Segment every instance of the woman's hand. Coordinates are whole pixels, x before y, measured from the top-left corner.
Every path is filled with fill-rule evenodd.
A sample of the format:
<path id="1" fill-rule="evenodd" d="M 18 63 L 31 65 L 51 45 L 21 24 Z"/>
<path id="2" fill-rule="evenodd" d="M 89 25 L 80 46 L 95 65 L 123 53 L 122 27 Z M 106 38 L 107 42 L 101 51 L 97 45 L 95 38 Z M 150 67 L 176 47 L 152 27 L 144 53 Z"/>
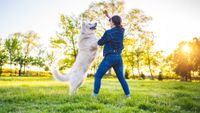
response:
<path id="1" fill-rule="evenodd" d="M 108 10 L 104 10 L 103 12 L 110 20 L 110 17 L 107 11 Z"/>

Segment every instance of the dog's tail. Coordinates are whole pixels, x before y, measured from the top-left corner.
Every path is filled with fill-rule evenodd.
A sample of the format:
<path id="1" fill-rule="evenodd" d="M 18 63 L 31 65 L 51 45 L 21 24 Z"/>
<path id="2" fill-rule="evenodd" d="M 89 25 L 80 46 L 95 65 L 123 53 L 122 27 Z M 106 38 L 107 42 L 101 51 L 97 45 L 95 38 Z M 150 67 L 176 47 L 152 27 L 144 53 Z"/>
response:
<path id="1" fill-rule="evenodd" d="M 67 81 L 69 80 L 69 76 L 68 75 L 64 75 L 60 74 L 57 70 L 53 70 L 53 75 L 54 79 L 58 80 L 59 81 L 64 81 L 62 82 Z"/>

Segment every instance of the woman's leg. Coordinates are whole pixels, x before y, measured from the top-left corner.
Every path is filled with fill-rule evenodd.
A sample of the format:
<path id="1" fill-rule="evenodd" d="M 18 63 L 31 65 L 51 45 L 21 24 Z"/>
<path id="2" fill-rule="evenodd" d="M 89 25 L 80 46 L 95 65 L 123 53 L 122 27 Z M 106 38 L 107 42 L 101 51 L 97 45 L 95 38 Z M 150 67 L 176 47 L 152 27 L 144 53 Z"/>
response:
<path id="1" fill-rule="evenodd" d="M 125 96 L 130 96 L 130 93 L 128 85 L 124 77 L 123 70 L 123 62 L 121 57 L 120 60 L 117 64 L 113 66 L 115 72 L 118 78 L 118 79 L 120 82 L 125 94 L 127 95 Z"/>
<path id="2" fill-rule="evenodd" d="M 110 61 L 105 57 L 104 58 L 99 67 L 98 68 L 98 69 L 95 75 L 94 88 L 94 93 L 96 96 L 99 92 L 99 90 L 101 86 L 101 80 L 103 76 L 107 71 L 110 67 L 111 68 L 112 65 Z"/>

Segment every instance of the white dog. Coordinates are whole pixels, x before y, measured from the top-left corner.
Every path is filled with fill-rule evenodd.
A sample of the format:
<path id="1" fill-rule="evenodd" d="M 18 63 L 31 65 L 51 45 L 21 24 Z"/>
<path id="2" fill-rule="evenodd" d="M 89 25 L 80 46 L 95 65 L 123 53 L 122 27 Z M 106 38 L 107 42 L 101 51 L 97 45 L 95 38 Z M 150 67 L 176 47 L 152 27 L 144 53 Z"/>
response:
<path id="1" fill-rule="evenodd" d="M 69 93 L 70 95 L 76 92 L 81 85 L 82 85 L 84 81 L 87 76 L 87 71 L 90 66 L 96 57 L 99 49 L 97 43 L 98 39 L 96 37 L 94 29 L 95 31 L 97 24 L 98 23 L 89 23 L 83 22 L 82 25 L 80 34 L 78 38 L 77 44 L 78 48 L 78 54 L 76 58 L 75 62 L 70 70 L 68 74 L 63 75 L 58 72 L 57 70 L 53 70 L 53 75 L 56 80 L 63 81 L 68 81 L 69 83 L 70 91 Z"/>

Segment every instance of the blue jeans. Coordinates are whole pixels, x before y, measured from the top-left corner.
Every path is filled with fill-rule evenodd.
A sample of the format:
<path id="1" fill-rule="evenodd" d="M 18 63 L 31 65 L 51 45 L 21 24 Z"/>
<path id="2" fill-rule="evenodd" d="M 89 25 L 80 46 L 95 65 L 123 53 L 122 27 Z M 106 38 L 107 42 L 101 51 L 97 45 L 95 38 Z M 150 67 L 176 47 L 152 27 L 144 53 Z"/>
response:
<path id="1" fill-rule="evenodd" d="M 94 94 L 96 94 L 96 96 L 99 92 L 101 84 L 101 80 L 105 73 L 106 73 L 112 66 L 116 74 L 118 79 L 120 82 L 125 94 L 128 96 L 130 95 L 130 93 L 128 85 L 124 77 L 123 68 L 123 63 L 122 56 L 119 54 L 108 54 L 110 55 L 106 55 L 103 60 L 99 66 L 97 71 L 95 75 L 94 88 Z"/>

